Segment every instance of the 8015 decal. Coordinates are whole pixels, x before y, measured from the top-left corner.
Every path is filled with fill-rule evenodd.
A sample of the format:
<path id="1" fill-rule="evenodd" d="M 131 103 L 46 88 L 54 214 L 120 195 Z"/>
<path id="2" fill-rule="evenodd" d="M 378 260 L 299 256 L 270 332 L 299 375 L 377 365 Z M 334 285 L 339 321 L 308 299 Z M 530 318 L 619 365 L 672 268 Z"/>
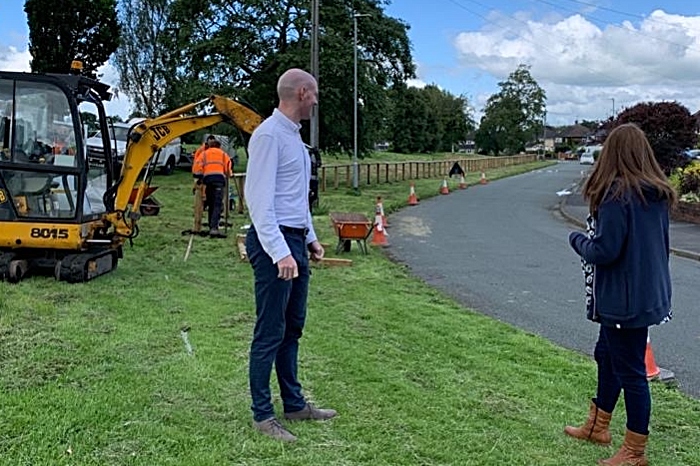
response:
<path id="1" fill-rule="evenodd" d="M 54 239 L 67 239 L 69 236 L 69 229 L 49 228 L 32 228 L 29 235 L 33 238 Z"/>

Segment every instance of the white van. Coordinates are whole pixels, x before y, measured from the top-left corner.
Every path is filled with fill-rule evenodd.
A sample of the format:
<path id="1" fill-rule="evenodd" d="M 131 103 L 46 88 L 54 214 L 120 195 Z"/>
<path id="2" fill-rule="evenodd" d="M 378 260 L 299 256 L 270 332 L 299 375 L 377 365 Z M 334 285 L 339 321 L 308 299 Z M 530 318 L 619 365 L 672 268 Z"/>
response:
<path id="1" fill-rule="evenodd" d="M 167 175 L 171 174 L 177 165 L 181 160 L 181 142 L 180 138 L 175 138 L 159 151 L 156 155 L 156 167 L 160 169 L 161 173 Z M 127 137 L 131 128 L 137 124 L 143 121 L 143 119 L 137 118 L 131 120 L 127 123 L 116 122 L 111 125 L 111 133 L 110 138 L 112 145 L 116 144 L 115 150 L 116 154 L 116 161 L 121 164 L 125 155 L 127 142 Z M 88 152 L 92 154 L 102 154 L 103 150 L 101 133 L 97 132 L 92 136 L 87 139 L 87 144 Z"/>

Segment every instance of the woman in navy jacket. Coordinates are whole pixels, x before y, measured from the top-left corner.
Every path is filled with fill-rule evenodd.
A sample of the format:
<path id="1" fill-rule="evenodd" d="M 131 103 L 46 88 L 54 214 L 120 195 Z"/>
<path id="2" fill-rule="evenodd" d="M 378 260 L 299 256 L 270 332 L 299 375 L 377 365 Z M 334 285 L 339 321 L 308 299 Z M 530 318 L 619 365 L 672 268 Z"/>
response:
<path id="1" fill-rule="evenodd" d="M 607 138 L 600 156 L 583 188 L 583 193 L 589 204 L 588 235 L 573 231 L 568 238 L 571 246 L 581 257 L 586 278 L 586 305 L 589 319 L 600 324 L 600 331 L 594 354 L 598 369 L 597 393 L 590 406 L 588 420 L 580 427 L 567 426 L 564 432 L 573 437 L 603 444 L 611 444 L 609 422 L 620 393 L 624 391 L 627 419 L 625 439 L 617 454 L 598 463 L 613 466 L 644 466 L 648 464 L 645 454 L 651 408 L 651 400 L 644 361 L 649 326 L 659 324 L 671 318 L 671 284 L 669 266 L 669 209 L 676 201 L 676 195 L 655 159 L 653 151 L 643 131 L 633 124 L 624 124 L 614 129 Z"/>

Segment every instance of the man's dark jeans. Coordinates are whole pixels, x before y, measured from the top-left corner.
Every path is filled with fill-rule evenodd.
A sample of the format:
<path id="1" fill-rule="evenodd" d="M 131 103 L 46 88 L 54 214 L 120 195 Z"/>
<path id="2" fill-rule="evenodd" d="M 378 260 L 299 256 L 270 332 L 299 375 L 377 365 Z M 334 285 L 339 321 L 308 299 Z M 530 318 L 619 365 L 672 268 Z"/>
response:
<path id="1" fill-rule="evenodd" d="M 286 281 L 278 278 L 278 268 L 263 249 L 255 230 L 251 227 L 246 238 L 246 250 L 255 275 L 256 321 L 250 354 L 249 377 L 254 421 L 258 422 L 273 417 L 274 413 L 270 389 L 270 379 L 273 362 L 275 366 L 285 413 L 299 411 L 305 407 L 305 401 L 297 375 L 298 341 L 302 334 L 306 316 L 306 306 L 310 273 L 306 244 L 304 234 L 284 233 L 285 238 L 299 269 L 299 276 L 292 280 Z"/>
<path id="2" fill-rule="evenodd" d="M 623 389 L 627 418 L 627 428 L 636 433 L 648 436 L 648 430 L 651 408 L 651 398 L 646 374 L 645 355 L 648 331 L 647 327 L 632 329 L 619 329 L 601 325 L 598 341 L 596 345 L 594 354 L 598 367 L 598 391 L 595 403 L 601 410 L 612 413 Z"/>

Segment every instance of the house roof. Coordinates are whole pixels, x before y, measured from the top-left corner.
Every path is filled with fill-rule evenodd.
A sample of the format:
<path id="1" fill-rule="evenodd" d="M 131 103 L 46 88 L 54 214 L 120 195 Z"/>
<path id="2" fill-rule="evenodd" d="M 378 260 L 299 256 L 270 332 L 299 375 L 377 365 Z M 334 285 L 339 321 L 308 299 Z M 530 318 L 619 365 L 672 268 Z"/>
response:
<path id="1" fill-rule="evenodd" d="M 591 134 L 591 130 L 582 125 L 576 124 L 577 125 L 566 126 L 559 129 L 557 136 L 564 138 L 581 139 L 585 138 Z"/>

